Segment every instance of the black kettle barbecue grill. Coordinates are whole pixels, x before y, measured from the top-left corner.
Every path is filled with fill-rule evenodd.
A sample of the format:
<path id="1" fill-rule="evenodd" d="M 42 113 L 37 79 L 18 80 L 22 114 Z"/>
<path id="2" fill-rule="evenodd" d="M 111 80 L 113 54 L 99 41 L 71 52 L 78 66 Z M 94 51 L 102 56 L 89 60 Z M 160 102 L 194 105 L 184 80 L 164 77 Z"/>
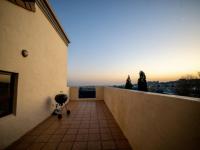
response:
<path id="1" fill-rule="evenodd" d="M 65 94 L 57 94 L 55 97 L 56 104 L 56 108 L 53 113 L 54 115 L 58 115 L 58 119 L 61 119 L 62 117 L 62 112 L 64 106 L 66 108 L 66 112 L 68 116 L 70 114 L 70 110 L 67 110 L 67 104 L 66 103 L 68 99 L 68 96 Z"/>

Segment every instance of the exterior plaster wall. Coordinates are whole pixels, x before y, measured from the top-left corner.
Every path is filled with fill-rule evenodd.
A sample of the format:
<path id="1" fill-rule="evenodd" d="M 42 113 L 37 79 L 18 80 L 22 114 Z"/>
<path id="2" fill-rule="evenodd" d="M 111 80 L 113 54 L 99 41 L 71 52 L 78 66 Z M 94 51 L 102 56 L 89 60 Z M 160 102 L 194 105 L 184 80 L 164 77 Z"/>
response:
<path id="1" fill-rule="evenodd" d="M 29 11 L 5 0 L 1 0 L 0 3 L 0 70 L 19 73 L 18 84 L 16 115 L 13 114 L 0 118 L 0 149 L 4 148 L 19 138 L 49 116 L 54 108 L 54 96 L 61 91 L 68 94 L 67 81 L 67 70 L 66 72 L 67 64 L 67 47 L 63 41 L 37 5 L 36 6 L 36 12 Z M 25 49 L 29 51 L 29 56 L 24 58 L 21 54 L 21 49 Z"/>
<path id="2" fill-rule="evenodd" d="M 185 97 L 177 96 L 172 96 L 161 94 L 157 94 L 121 89 L 117 88 L 105 87 L 104 92 L 104 100 L 122 130 L 132 146 L 133 150 L 195 150 L 200 149 L 200 99 L 194 98 Z"/>
<path id="3" fill-rule="evenodd" d="M 70 100 L 103 100 L 104 98 L 104 87 L 98 86 L 94 87 L 96 88 L 96 98 L 79 98 L 79 87 L 70 87 L 70 95 L 69 93 L 70 97 Z"/>

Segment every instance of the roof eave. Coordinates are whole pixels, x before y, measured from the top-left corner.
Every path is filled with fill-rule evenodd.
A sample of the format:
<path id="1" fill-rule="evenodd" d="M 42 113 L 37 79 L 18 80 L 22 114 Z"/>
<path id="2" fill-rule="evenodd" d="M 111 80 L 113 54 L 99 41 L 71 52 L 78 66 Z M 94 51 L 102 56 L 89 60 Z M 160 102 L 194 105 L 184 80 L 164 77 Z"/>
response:
<path id="1" fill-rule="evenodd" d="M 54 14 L 53 10 L 47 0 L 36 0 L 36 2 L 39 7 L 43 12 L 54 28 L 60 36 L 63 41 L 64 41 L 67 46 L 69 46 L 67 45 L 71 42 L 70 41 L 67 35 L 64 31 L 61 25 L 56 17 L 55 12 Z"/>

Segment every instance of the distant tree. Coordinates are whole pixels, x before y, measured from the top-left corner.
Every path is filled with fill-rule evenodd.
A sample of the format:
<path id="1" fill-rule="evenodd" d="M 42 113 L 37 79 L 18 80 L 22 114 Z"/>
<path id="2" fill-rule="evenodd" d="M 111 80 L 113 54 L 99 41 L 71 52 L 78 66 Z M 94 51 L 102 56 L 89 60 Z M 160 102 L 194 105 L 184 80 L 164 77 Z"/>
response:
<path id="1" fill-rule="evenodd" d="M 178 80 L 176 84 L 176 94 L 184 96 L 189 96 L 191 92 L 191 88 L 190 85 L 192 85 L 188 82 L 190 82 L 188 79 L 182 78 Z"/>
<path id="2" fill-rule="evenodd" d="M 139 74 L 140 76 L 138 80 L 138 90 L 141 91 L 147 91 L 147 87 L 146 76 L 144 72 L 142 71 L 140 71 Z"/>
<path id="3" fill-rule="evenodd" d="M 126 81 L 125 88 L 126 89 L 132 89 L 133 85 L 131 81 L 129 74 L 128 77 Z"/>
<path id="4" fill-rule="evenodd" d="M 175 89 L 177 95 L 188 96 L 196 97 L 200 97 L 200 76 L 199 78 L 200 73 L 198 71 L 198 76 L 186 75 L 188 76 L 183 77 L 177 81 Z"/>

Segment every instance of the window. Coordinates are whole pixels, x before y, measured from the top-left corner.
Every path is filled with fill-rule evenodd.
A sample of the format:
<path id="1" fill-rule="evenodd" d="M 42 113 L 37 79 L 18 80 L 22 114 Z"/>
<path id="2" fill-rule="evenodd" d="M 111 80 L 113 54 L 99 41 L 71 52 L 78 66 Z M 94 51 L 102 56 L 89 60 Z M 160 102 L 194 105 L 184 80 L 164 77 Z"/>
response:
<path id="1" fill-rule="evenodd" d="M 16 102 L 17 88 L 17 84 L 18 74 L 17 73 L 13 73 L 4 71 L 0 71 L 0 117 L 2 117 L 14 113 L 12 114 L 16 114 Z"/>
<path id="2" fill-rule="evenodd" d="M 80 87 L 79 90 L 79 98 L 96 98 L 96 91 L 95 87 Z"/>

